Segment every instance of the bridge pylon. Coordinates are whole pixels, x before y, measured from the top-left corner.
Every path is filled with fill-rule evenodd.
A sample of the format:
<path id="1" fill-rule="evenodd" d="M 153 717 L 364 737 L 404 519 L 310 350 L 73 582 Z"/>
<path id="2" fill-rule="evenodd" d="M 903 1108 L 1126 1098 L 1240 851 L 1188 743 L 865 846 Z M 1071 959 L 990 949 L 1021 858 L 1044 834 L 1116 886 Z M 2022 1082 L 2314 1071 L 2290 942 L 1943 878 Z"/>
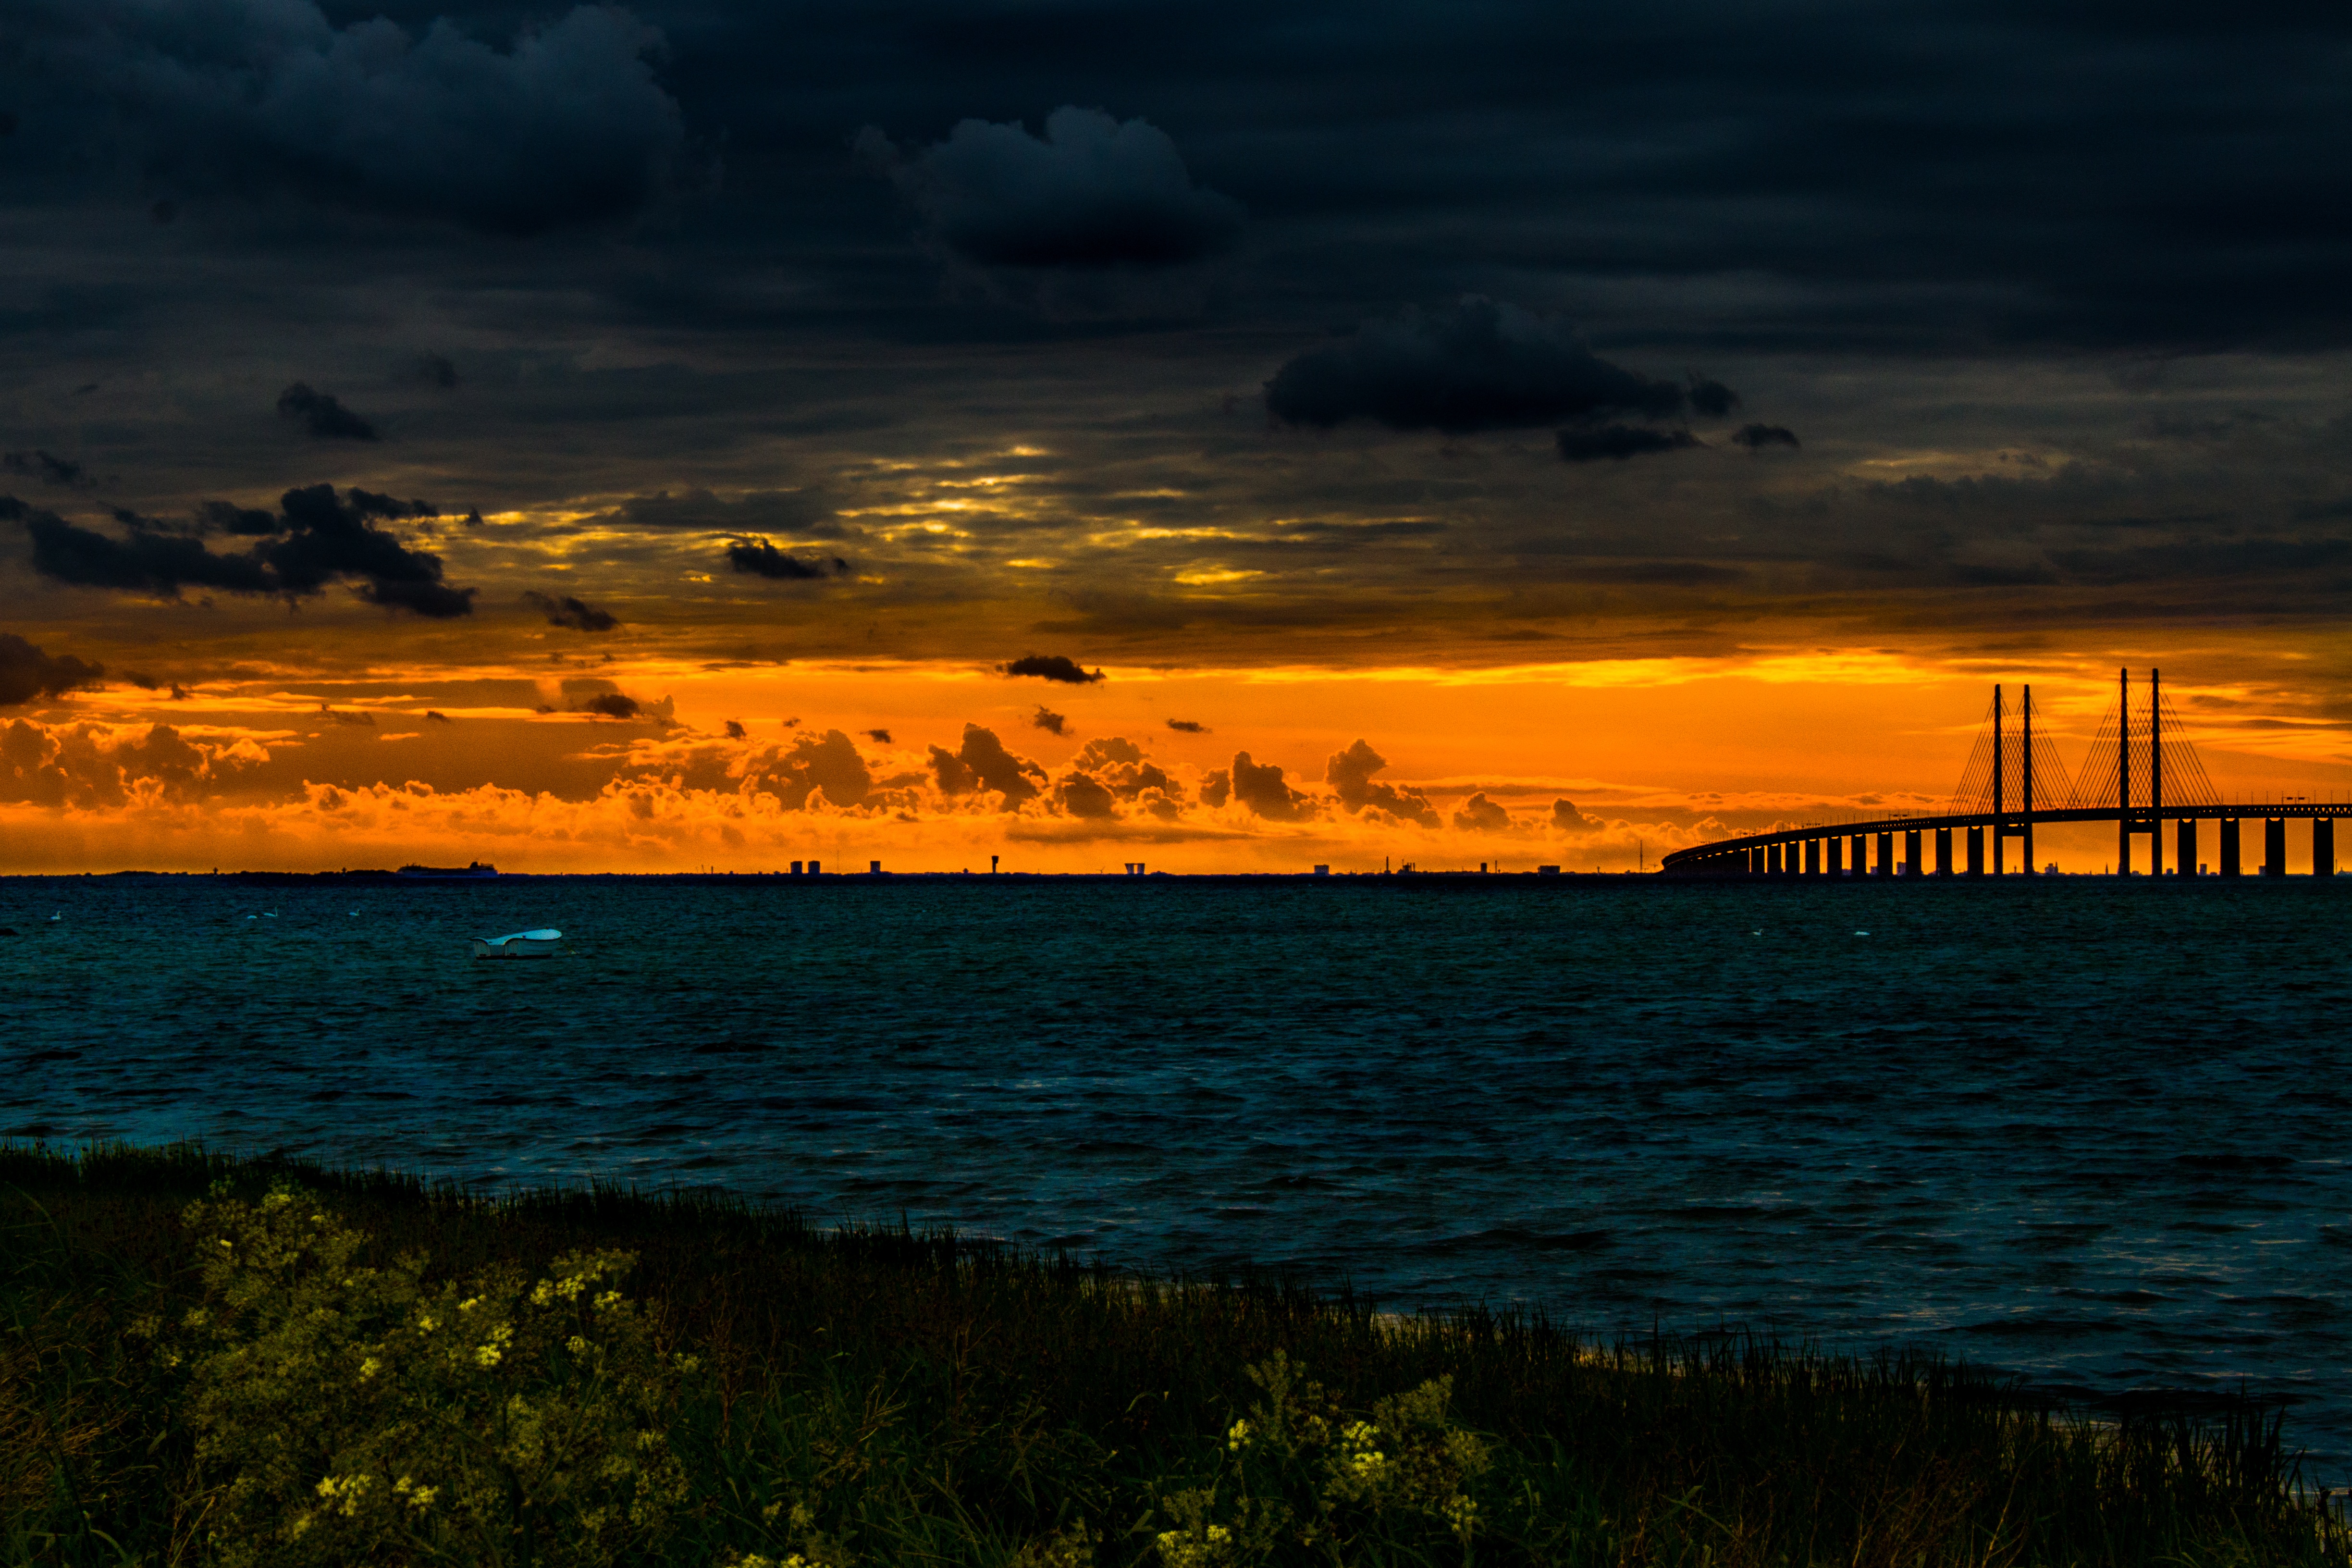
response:
<path id="1" fill-rule="evenodd" d="M 2004 688 L 1996 684 L 1986 719 L 1948 809 L 1953 815 L 1990 816 L 1992 838 L 1990 875 L 2004 875 L 2007 840 L 2021 839 L 2025 875 L 2035 874 L 2033 829 L 2037 807 L 2048 805 L 2069 775 L 2049 738 L 2034 734 L 2035 709 L 2029 683 L 2021 688 L 2012 734 L 2011 711 Z M 1970 875 L 1983 875 L 1983 827 L 1970 827 L 1968 868 Z"/>

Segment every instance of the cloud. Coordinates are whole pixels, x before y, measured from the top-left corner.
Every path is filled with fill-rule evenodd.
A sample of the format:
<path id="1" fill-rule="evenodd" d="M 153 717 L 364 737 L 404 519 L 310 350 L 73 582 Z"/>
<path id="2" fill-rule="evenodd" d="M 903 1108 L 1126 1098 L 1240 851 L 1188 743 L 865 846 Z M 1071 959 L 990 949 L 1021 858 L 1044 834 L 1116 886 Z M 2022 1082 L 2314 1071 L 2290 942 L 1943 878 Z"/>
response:
<path id="1" fill-rule="evenodd" d="M 1512 818 L 1506 808 L 1489 799 L 1484 792 L 1476 792 L 1468 797 L 1453 816 L 1453 825 L 1458 831 L 1490 834 L 1507 831 L 1512 825 Z"/>
<path id="2" fill-rule="evenodd" d="M 581 703 L 577 710 L 619 720 L 627 720 L 638 717 L 643 710 L 637 700 L 618 692 L 604 692 L 592 697 Z"/>
<path id="3" fill-rule="evenodd" d="M 1170 730 L 1188 734 L 1203 734 L 1211 732 L 1206 725 L 1196 721 L 1171 719 L 1167 721 L 1167 726 Z"/>
<path id="4" fill-rule="evenodd" d="M 1034 677 L 1055 682 L 1072 684 L 1087 684 L 1099 682 L 1107 679 L 1100 668 L 1090 673 L 1066 657 L 1030 654 L 999 667 L 1001 672 L 1010 677 Z"/>
<path id="5" fill-rule="evenodd" d="M 52 486 L 75 487 L 83 484 L 88 478 L 81 463 L 58 457 L 41 448 L 28 452 L 14 451 L 0 457 L 0 468 L 8 472 L 38 479 Z"/>
<path id="6" fill-rule="evenodd" d="M 1733 443 L 1758 451 L 1771 446 L 1783 446 L 1792 448 L 1800 448 L 1801 443 L 1795 433 L 1787 427 L 1760 423 L 1751 423 L 1742 426 L 1729 437 Z"/>
<path id="7" fill-rule="evenodd" d="M 864 804 L 874 790 L 872 774 L 849 737 L 838 730 L 828 730 L 821 735 L 812 732 L 796 736 L 790 749 L 773 754 L 751 775 L 752 783 L 773 793 L 786 809 L 803 810 L 820 791 L 825 802 L 836 807 L 855 807 Z"/>
<path id="8" fill-rule="evenodd" d="M 396 498 L 355 487 L 347 491 L 350 507 L 362 518 L 377 518 L 393 521 L 406 520 L 436 519 L 442 514 L 433 503 L 420 500 L 401 500 Z"/>
<path id="9" fill-rule="evenodd" d="M 445 355 L 426 352 L 416 356 L 411 367 L 415 379 L 439 390 L 455 390 L 459 384 L 459 376 L 454 363 Z"/>
<path id="10" fill-rule="evenodd" d="M 993 790 L 1003 795 L 1002 809 L 1010 811 L 1038 796 L 1048 775 L 1040 765 L 1008 752 L 992 731 L 967 722 L 959 752 L 951 753 L 936 745 L 928 749 L 935 781 L 941 793 L 951 797 Z"/>
<path id="11" fill-rule="evenodd" d="M 1550 825 L 1555 832 L 1580 835 L 1600 830 L 1601 824 L 1580 814 L 1571 802 L 1562 798 L 1554 801 L 1550 813 Z"/>
<path id="12" fill-rule="evenodd" d="M 1115 797 L 1108 788 L 1086 773 L 1075 772 L 1065 776 L 1055 787 L 1055 802 L 1065 813 L 1082 819 L 1097 820 L 1116 819 L 1118 815 Z"/>
<path id="13" fill-rule="evenodd" d="M 196 531 L 200 533 L 222 532 L 248 536 L 274 534 L 282 531 L 285 525 L 280 516 L 267 510 L 243 508 L 224 500 L 211 500 L 199 503 L 194 517 Z"/>
<path id="14" fill-rule="evenodd" d="M 437 710 L 427 710 L 424 716 L 425 720 L 429 723 L 451 724 L 455 721 Z"/>
<path id="15" fill-rule="evenodd" d="M 772 533 L 827 538 L 840 536 L 842 528 L 824 522 L 835 512 L 833 503 L 822 490 L 813 488 L 750 491 L 728 500 L 704 489 L 689 489 L 675 496 L 665 490 L 628 498 L 615 510 L 614 518 L 635 527 L 661 529 L 695 529 L 748 538 Z"/>
<path id="16" fill-rule="evenodd" d="M 725 721 L 724 732 L 728 739 L 740 741 L 748 738 L 748 730 L 740 721 L 730 719 Z"/>
<path id="17" fill-rule="evenodd" d="M 268 563 L 256 554 L 215 556 L 196 540 L 135 530 L 122 541 L 70 523 L 47 510 L 26 510 L 20 515 L 34 545 L 32 563 L 40 574 L 68 584 L 145 592 L 173 597 L 189 585 L 237 593 L 269 594 L 282 591 Z"/>
<path id="18" fill-rule="evenodd" d="M 869 739 L 878 744 L 887 745 L 892 742 L 891 731 L 884 728 L 874 728 L 863 731 Z"/>
<path id="19" fill-rule="evenodd" d="M 1595 427 L 1562 429 L 1555 437 L 1559 454 L 1567 462 L 1580 463 L 1606 458 L 1622 461 L 1634 456 L 1686 449 L 1704 446 L 1689 431 L 1682 429 L 1661 430 L 1611 423 Z"/>
<path id="20" fill-rule="evenodd" d="M 249 739 L 227 742 L 189 739 L 171 725 L 114 727 L 87 722 L 55 726 L 19 719 L 0 727 L 0 801 L 88 810 L 138 805 L 199 801 L 250 765 L 268 761 L 268 752 Z"/>
<path id="21" fill-rule="evenodd" d="M 371 714 L 362 710 L 335 710 L 330 705 L 321 703 L 320 712 L 322 719 L 338 725 L 352 727 L 374 727 L 375 721 Z"/>
<path id="22" fill-rule="evenodd" d="M 346 439 L 371 442 L 381 439 L 373 424 L 351 410 L 331 395 L 318 392 L 303 382 L 293 383 L 281 392 L 276 404 L 279 415 L 300 420 L 311 437 L 323 439 Z"/>
<path id="23" fill-rule="evenodd" d="M 1410 309 L 1396 318 L 1365 322 L 1344 342 L 1303 353 L 1284 364 L 1265 386 L 1267 408 L 1285 423 L 1328 427 L 1356 417 L 1371 417 L 1395 429 L 1433 429 L 1453 434 L 1536 425 L 1619 411 L 1662 417 L 1678 412 L 1686 401 L 1683 387 L 1647 378 L 1595 357 L 1566 326 L 1509 304 L 1471 295 L 1441 312 Z"/>
<path id="24" fill-rule="evenodd" d="M 74 689 L 95 686 L 104 678 L 104 668 L 100 665 L 68 655 L 49 656 L 43 648 L 12 634 L 0 633 L 0 706 L 16 706 L 42 698 L 62 696 Z"/>
<path id="25" fill-rule="evenodd" d="M 1240 803 L 1256 816 L 1271 821 L 1290 822 L 1311 820 L 1317 814 L 1315 798 L 1289 787 L 1281 766 L 1255 763 L 1247 751 L 1237 752 L 1229 770 L 1219 770 L 1209 774 L 1200 794 L 1203 802 L 1213 807 L 1223 805 L 1228 798 Z"/>
<path id="26" fill-rule="evenodd" d="M 1041 704 L 1037 706 L 1031 721 L 1034 727 L 1045 731 L 1058 737 L 1066 733 L 1066 716 L 1051 710 Z"/>
<path id="27" fill-rule="evenodd" d="M 725 555 L 735 572 L 757 575 L 772 580 L 801 581 L 820 579 L 848 571 L 846 561 L 841 559 L 805 561 L 783 552 L 768 540 L 740 540 L 731 541 L 726 547 Z"/>
<path id="28" fill-rule="evenodd" d="M 1343 808 L 1355 815 L 1369 809 L 1382 812 L 1400 822 L 1409 822 L 1434 829 L 1441 825 L 1436 812 L 1419 792 L 1400 789 L 1372 777 L 1387 765 L 1386 760 L 1360 738 L 1346 749 L 1332 755 L 1327 762 L 1326 782 L 1332 786 Z"/>
<path id="29" fill-rule="evenodd" d="M 1129 802 L 1151 816 L 1171 823 L 1182 815 L 1185 788 L 1162 769 L 1147 759 L 1139 746 L 1121 736 L 1091 739 L 1072 761 L 1073 776 L 1084 776 L 1110 800 Z M 1066 809 L 1082 816 L 1089 814 L 1070 805 L 1071 794 L 1066 778 L 1060 797 Z M 1090 807 L 1094 795 L 1079 792 Z"/>
<path id="30" fill-rule="evenodd" d="M 536 591 L 526 590 L 521 596 L 522 601 L 542 611 L 549 624 L 589 633 L 602 633 L 614 629 L 620 623 L 608 612 L 590 606 L 576 597 L 567 596 L 558 599 Z"/>
<path id="31" fill-rule="evenodd" d="M 1724 384 L 1692 374 L 1685 396 L 1690 406 L 1696 413 L 1708 417 L 1719 418 L 1727 415 L 1741 400 L 1738 395 Z"/>
<path id="32" fill-rule="evenodd" d="M 320 202 L 394 216 L 444 219 L 495 234 L 521 235 L 632 216 L 679 184 L 687 143 L 679 108 L 652 76 L 662 38 L 619 6 L 580 5 L 552 23 L 521 29 L 503 49 L 477 39 L 455 18 L 437 18 L 418 36 L 381 16 L 337 28 L 311 0 L 205 7 L 89 6 L 49 40 L 39 62 L 56 74 L 105 97 L 128 134 L 143 139 L 150 179 L 192 193 L 293 190 Z"/>
<path id="33" fill-rule="evenodd" d="M 860 151 L 885 169 L 940 246 L 967 262 L 988 268 L 1098 269 L 1165 268 L 1200 260 L 1228 247 L 1242 229 L 1243 210 L 1229 198 L 1195 185 L 1172 140 L 1140 118 L 1119 122 L 1102 110 L 1064 106 L 1047 116 L 1042 139 L 1021 125 L 967 119 L 956 124 L 947 140 L 908 156 L 870 126 L 857 139 Z"/>

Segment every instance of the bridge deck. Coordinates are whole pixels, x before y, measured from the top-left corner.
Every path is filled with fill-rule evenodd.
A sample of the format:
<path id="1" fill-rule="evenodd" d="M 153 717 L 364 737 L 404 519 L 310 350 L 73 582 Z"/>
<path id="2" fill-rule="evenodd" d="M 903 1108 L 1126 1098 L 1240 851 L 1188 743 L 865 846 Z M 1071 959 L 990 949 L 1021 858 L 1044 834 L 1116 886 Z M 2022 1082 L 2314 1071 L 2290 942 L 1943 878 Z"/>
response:
<path id="1" fill-rule="evenodd" d="M 1888 817 L 1837 823 L 1822 823 L 1715 841 L 1671 853 L 1660 861 L 1661 872 L 1696 869 L 1699 863 L 1752 849 L 1822 839 L 1972 827 L 2007 827 L 2012 834 L 2026 825 L 2162 820 L 2352 819 L 2352 802 L 2242 802 L 2128 809 L 2113 805 Z"/>

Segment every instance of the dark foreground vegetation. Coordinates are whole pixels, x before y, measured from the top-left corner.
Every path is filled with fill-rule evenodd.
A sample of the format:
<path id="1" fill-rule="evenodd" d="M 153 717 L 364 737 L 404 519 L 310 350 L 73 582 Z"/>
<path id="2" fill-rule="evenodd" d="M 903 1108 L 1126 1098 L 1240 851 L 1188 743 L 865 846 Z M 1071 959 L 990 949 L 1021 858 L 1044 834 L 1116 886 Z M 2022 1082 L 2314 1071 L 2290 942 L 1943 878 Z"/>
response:
<path id="1" fill-rule="evenodd" d="M 1269 1282 L 1159 1283 L 903 1230 L 825 1230 L 719 1198 L 590 1190 L 481 1201 L 404 1177 L 232 1160 L 192 1149 L 0 1152 L 0 1551 L 5 1561 L 74 1563 L 529 1563 L 1138 1565 L 1186 1568 L 1258 1563 L 1803 1565 L 2347 1563 L 2345 1531 L 2299 1495 L 2274 1418 L 2078 1420 L 1957 1366 L 1918 1358 L 1843 1360 L 1737 1340 L 1595 1348 L 1526 1315 L 1469 1312 L 1396 1321 L 1356 1301 Z"/>

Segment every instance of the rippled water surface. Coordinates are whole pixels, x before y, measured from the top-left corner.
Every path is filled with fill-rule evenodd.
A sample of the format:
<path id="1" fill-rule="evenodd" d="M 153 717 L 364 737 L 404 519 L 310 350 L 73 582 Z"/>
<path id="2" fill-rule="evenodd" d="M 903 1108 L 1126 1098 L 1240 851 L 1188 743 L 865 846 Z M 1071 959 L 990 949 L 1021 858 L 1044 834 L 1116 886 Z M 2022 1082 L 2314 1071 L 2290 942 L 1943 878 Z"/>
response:
<path id="1" fill-rule="evenodd" d="M 1746 1325 L 1843 1344 L 1902 1337 L 2090 1392 L 2249 1386 L 2293 1399 L 2290 1431 L 2336 1476 L 2352 1467 L 2352 1226 L 2346 1165 L 2352 882 L 1767 887 L 1383 879 L 508 879 L 475 886 L 256 889 L 203 878 L 0 880 L 0 1133 L 53 1140 L 185 1138 L 496 1183 L 595 1175 L 720 1185 L 832 1216 L 898 1216 L 1151 1266 L 1290 1265 L 1387 1303 L 1534 1301 L 1595 1332 Z M 467 939 L 545 924 L 566 930 L 571 952 L 546 963 L 470 962 Z"/>

